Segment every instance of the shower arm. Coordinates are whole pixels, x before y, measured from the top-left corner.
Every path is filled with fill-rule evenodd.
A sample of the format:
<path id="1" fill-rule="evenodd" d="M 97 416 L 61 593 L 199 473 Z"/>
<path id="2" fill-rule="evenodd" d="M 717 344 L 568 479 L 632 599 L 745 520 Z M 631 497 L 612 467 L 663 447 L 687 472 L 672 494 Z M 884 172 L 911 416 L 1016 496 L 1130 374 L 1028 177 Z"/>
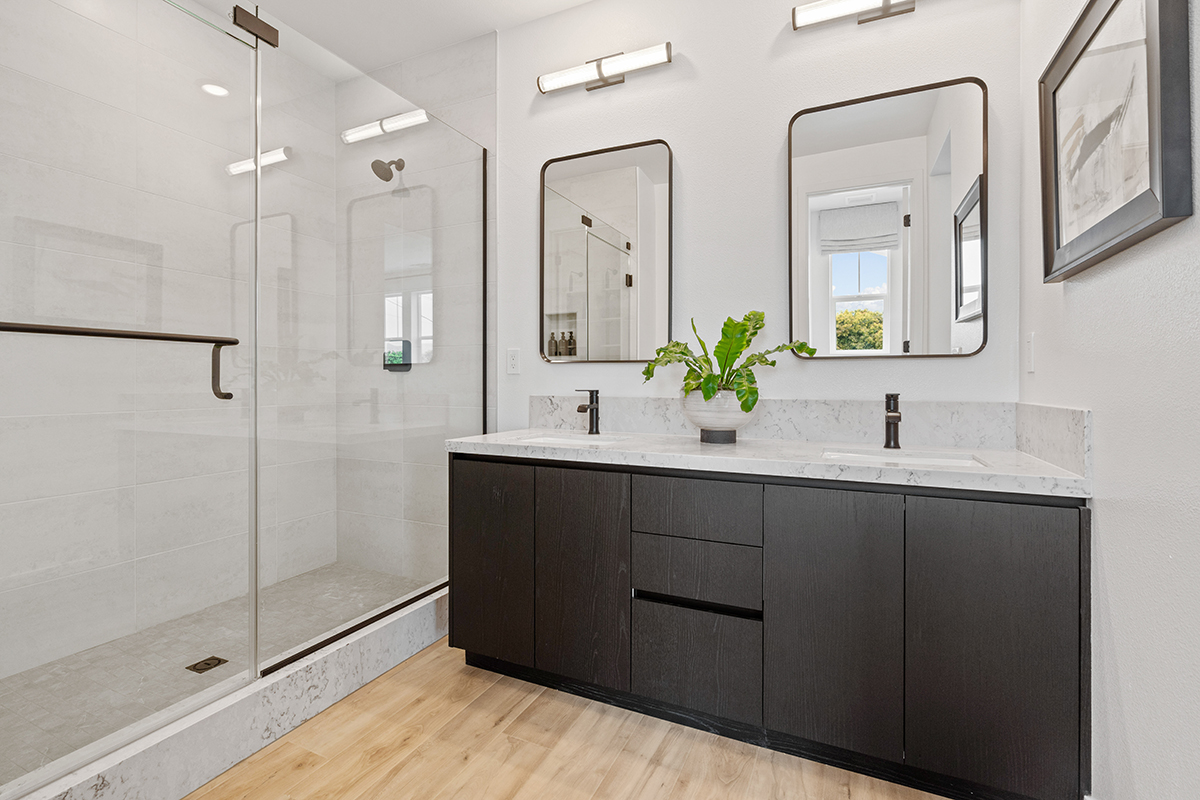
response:
<path id="1" fill-rule="evenodd" d="M 222 347 L 239 345 L 237 338 L 201 336 L 196 335 L 110 329 L 0 322 L 0 332 L 23 333 L 159 341 L 212 344 L 212 390 L 217 399 L 228 400 L 233 399 L 233 394 L 220 390 L 220 351 Z"/>

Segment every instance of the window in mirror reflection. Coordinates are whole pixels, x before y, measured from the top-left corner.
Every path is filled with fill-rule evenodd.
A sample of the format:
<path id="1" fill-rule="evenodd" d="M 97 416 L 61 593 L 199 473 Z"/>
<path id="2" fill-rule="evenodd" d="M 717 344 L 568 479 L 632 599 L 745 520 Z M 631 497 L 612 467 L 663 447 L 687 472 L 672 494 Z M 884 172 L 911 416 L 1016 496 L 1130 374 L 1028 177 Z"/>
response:
<path id="1" fill-rule="evenodd" d="M 890 303 L 888 289 L 889 251 L 842 253 L 831 255 L 831 271 L 833 283 L 831 296 L 832 308 L 831 318 L 835 321 L 834 339 L 837 351 L 881 351 L 885 349 L 884 325 Z"/>
<path id="2" fill-rule="evenodd" d="M 383 242 L 384 256 L 384 367 L 393 371 L 407 371 L 413 365 L 432 362 L 434 339 L 434 306 L 432 241 L 429 231 L 406 231 L 397 226 L 385 225 Z"/>

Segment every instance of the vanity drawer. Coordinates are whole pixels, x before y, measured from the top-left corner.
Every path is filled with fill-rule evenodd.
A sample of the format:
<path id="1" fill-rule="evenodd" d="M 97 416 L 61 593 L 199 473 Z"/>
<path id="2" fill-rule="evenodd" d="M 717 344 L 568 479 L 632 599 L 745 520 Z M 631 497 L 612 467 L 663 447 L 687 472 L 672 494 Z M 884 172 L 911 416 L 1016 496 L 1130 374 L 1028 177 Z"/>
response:
<path id="1" fill-rule="evenodd" d="M 636 694 L 704 713 L 757 726 L 762 726 L 762 621 L 635 599 L 632 604 L 631 691 Z"/>
<path id="2" fill-rule="evenodd" d="M 762 549 L 754 547 L 634 532 L 632 536 L 632 585 L 635 590 L 745 609 L 762 611 L 763 583 Z"/>
<path id="3" fill-rule="evenodd" d="M 679 537 L 762 547 L 763 484 L 654 476 L 634 475 L 632 485 L 632 526 L 635 531 Z"/>

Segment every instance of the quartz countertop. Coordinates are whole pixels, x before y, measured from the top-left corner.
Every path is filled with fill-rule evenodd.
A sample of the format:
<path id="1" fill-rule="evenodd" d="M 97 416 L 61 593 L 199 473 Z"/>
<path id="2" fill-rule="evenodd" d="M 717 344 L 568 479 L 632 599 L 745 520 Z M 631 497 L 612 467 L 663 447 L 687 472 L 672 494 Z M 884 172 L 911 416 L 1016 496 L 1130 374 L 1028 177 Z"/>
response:
<path id="1" fill-rule="evenodd" d="M 447 451 L 453 453 L 637 467 L 717 472 L 849 482 L 1079 498 L 1091 497 L 1089 479 L 1017 450 L 971 450 L 942 447 L 923 447 L 885 453 L 880 449 L 845 443 L 743 438 L 733 445 L 701 444 L 698 435 L 684 435 L 606 432 L 599 439 L 603 444 L 589 443 L 586 435 L 547 429 L 528 429 L 447 440 Z M 948 462 L 971 459 L 971 464 L 924 464 L 900 463 L 913 456 L 929 461 L 941 456 Z M 564 443 L 533 443 L 525 440 L 543 437 L 562 439 Z M 848 453 L 849 457 L 826 457 L 827 450 Z"/>

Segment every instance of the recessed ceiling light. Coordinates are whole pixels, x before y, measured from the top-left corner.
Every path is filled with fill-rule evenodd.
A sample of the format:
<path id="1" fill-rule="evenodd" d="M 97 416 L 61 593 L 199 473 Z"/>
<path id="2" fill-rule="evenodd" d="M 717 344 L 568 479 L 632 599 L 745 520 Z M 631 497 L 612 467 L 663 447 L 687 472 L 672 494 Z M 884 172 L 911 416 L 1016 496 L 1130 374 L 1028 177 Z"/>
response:
<path id="1" fill-rule="evenodd" d="M 229 95 L 229 90 L 222 86 L 210 83 L 206 83 L 201 86 L 201 89 L 208 94 L 219 97 L 224 97 Z"/>

